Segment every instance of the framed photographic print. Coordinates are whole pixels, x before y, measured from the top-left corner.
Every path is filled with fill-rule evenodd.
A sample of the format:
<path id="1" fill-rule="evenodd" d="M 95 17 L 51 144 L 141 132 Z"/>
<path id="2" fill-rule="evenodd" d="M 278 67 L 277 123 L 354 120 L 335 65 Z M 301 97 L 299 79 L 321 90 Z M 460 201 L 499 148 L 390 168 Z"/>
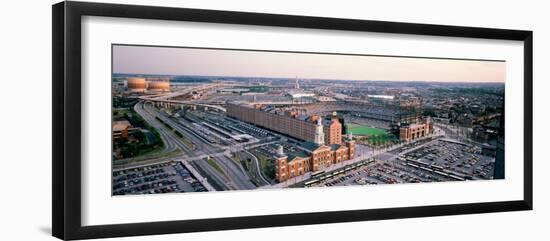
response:
<path id="1" fill-rule="evenodd" d="M 63 239 L 79 239 L 328 223 L 523 210 L 532 210 L 532 32 L 528 31 L 238 12 L 76 2 L 68 1 L 53 5 L 53 236 Z"/>

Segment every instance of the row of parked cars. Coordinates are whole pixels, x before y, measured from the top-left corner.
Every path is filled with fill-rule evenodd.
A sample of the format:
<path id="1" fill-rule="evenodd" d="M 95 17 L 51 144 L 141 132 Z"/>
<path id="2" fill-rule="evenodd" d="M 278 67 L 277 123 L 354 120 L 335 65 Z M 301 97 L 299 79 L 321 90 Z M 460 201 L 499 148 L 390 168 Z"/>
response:
<path id="1" fill-rule="evenodd" d="M 203 192 L 207 191 L 206 189 L 192 174 L 181 162 L 178 162 L 178 163 L 174 165 L 174 167 L 176 171 L 183 180 L 183 181 L 189 183 L 192 188 L 194 192 Z"/>
<path id="2" fill-rule="evenodd" d="M 389 162 L 381 161 L 376 161 L 376 162 L 358 169 L 336 177 L 325 180 L 318 186 L 331 186 L 354 185 L 365 185 L 384 184 L 407 183 L 414 183 L 438 181 L 442 181 L 442 179 L 434 175 L 428 174 L 406 166 L 407 165 L 389 164 Z"/>
<path id="3" fill-rule="evenodd" d="M 145 183 L 127 188 L 125 188 L 113 191 L 114 196 L 115 195 L 140 194 L 154 194 L 165 193 L 178 192 L 179 188 L 174 179 L 161 180 L 153 182 Z"/>
<path id="4" fill-rule="evenodd" d="M 113 195 L 149 194 L 169 193 L 176 192 L 181 192 L 181 188 L 178 184 L 178 176 L 175 170 L 172 168 L 174 164 L 173 162 L 164 162 L 166 163 L 161 163 L 127 169 L 115 171 L 113 173 L 112 191 Z"/>
<path id="5" fill-rule="evenodd" d="M 494 166 L 494 158 L 482 155 L 481 148 L 477 146 L 463 143 L 457 143 L 440 140 L 432 145 L 424 147 L 406 154 L 404 158 L 412 158 L 418 161 L 428 163 L 432 163 L 443 168 L 448 171 L 456 173 L 466 177 L 471 177 L 476 176 L 483 179 L 491 179 Z"/>

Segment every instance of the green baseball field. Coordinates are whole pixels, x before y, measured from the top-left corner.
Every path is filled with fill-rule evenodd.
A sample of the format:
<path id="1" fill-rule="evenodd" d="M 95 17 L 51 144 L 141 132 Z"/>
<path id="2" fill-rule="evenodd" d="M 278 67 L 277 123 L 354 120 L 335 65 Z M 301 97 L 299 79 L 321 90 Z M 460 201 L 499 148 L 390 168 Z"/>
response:
<path id="1" fill-rule="evenodd" d="M 353 135 L 367 136 L 378 135 L 382 135 L 386 134 L 386 131 L 382 129 L 375 128 L 364 125 L 347 124 L 347 135 L 350 131 Z"/>

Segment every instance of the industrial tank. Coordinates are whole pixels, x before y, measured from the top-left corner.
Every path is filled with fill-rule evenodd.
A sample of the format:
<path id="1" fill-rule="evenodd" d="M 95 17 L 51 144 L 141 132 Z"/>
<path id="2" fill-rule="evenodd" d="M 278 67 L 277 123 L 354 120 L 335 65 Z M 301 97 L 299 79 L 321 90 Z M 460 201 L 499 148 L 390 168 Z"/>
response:
<path id="1" fill-rule="evenodd" d="M 135 77 L 131 77 L 127 78 L 127 86 L 129 91 L 134 92 L 143 92 L 145 91 L 147 86 L 145 78 Z"/>

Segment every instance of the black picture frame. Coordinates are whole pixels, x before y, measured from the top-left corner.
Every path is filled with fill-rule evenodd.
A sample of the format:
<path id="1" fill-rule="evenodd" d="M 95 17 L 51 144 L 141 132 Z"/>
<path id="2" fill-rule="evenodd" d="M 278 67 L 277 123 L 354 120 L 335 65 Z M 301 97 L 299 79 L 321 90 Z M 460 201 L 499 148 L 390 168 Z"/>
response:
<path id="1" fill-rule="evenodd" d="M 533 197 L 532 188 L 532 75 L 533 71 L 532 56 L 532 31 L 498 29 L 406 23 L 269 14 L 159 7 L 80 2 L 61 2 L 52 6 L 53 28 L 52 60 L 53 64 L 52 77 L 53 82 L 52 159 L 53 190 L 52 201 L 52 235 L 61 239 L 81 239 L 160 234 L 236 229 L 300 225 L 404 218 L 527 210 L 532 210 Z M 153 222 L 122 224 L 91 226 L 82 226 L 81 221 L 81 125 L 81 20 L 82 16 L 93 16 L 221 23 L 266 26 L 274 26 L 317 29 L 358 31 L 436 36 L 443 36 L 524 41 L 524 190 L 523 199 L 497 202 L 472 203 L 395 208 L 290 214 L 192 220 Z"/>

